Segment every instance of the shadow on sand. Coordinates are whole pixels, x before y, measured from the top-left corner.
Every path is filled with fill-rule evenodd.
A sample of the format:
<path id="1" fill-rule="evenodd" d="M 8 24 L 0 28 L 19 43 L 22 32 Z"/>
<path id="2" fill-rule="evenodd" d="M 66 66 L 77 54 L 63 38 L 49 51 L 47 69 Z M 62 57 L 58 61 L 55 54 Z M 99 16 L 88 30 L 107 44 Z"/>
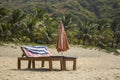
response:
<path id="1" fill-rule="evenodd" d="M 42 68 L 30 69 L 27 68 L 23 69 L 10 69 L 13 71 L 28 71 L 41 72 L 52 72 L 48 69 L 46 68 Z M 54 69 L 51 71 L 56 71 L 61 72 L 63 70 L 58 69 Z M 71 71 L 69 70 L 64 70 L 67 71 Z"/>

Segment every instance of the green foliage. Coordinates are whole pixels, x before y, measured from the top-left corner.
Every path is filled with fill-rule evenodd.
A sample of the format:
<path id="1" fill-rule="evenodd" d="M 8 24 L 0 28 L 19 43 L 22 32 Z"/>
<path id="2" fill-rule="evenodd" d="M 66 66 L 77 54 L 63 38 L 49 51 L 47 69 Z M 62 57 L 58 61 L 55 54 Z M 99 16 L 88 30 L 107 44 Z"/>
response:
<path id="1" fill-rule="evenodd" d="M 65 30 L 67 34 L 70 44 L 82 44 L 88 46 L 97 46 L 106 49 L 112 50 L 112 48 L 120 48 L 120 1 L 118 0 L 68 0 L 18 0 L 4 0 L 0 1 L 0 41 L 22 42 L 29 43 L 50 44 L 55 44 L 57 39 L 57 34 L 58 24 L 61 19 L 65 27 Z"/>

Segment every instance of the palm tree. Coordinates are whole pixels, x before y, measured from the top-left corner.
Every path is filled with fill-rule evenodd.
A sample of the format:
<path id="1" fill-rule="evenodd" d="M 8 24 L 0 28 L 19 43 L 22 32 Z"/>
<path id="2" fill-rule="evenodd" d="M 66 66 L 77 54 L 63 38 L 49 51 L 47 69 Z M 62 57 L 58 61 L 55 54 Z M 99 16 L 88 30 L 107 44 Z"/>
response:
<path id="1" fill-rule="evenodd" d="M 2 23 L 0 26 L 0 36 L 1 40 L 6 41 L 12 40 L 11 39 L 12 34 L 10 30 L 11 26 L 11 24 L 7 23 Z"/>
<path id="2" fill-rule="evenodd" d="M 51 17 L 46 17 L 45 23 L 46 27 L 45 32 L 46 32 L 46 36 L 44 40 L 49 44 L 50 43 L 55 43 L 56 41 L 55 42 L 56 38 L 56 34 L 55 36 L 57 29 L 57 23 L 56 19 L 50 18 Z"/>
<path id="3" fill-rule="evenodd" d="M 10 17 L 9 21 L 7 22 L 11 24 L 11 29 L 10 29 L 12 33 L 13 36 L 12 36 L 14 40 L 18 40 L 20 38 L 21 32 L 23 28 L 23 26 L 21 26 L 23 23 L 23 21 L 21 20 L 25 19 L 26 14 L 23 14 L 25 13 L 21 10 L 17 9 L 16 11 L 15 9 Z"/>
<path id="4" fill-rule="evenodd" d="M 0 8 L 0 39 L 6 41 L 4 40 L 9 40 L 11 36 L 11 32 L 10 29 L 11 25 L 7 22 L 8 20 L 9 10 L 8 10 L 4 8 Z"/>
<path id="5" fill-rule="evenodd" d="M 98 46 L 99 46 L 103 48 L 104 47 L 109 47 L 107 46 L 111 47 L 113 41 L 114 41 L 113 36 L 114 38 L 113 33 L 113 31 L 111 29 L 111 25 L 103 20 L 101 21 L 100 21 L 99 25 L 97 31 L 98 29 L 98 35 L 97 33 L 98 37 L 98 44 L 97 42 Z M 110 43 L 111 45 L 109 45 Z"/>
<path id="6" fill-rule="evenodd" d="M 33 18 L 29 18 L 29 21 L 24 24 L 24 25 L 26 29 L 25 28 L 25 32 L 24 36 L 28 36 L 29 37 L 31 42 L 34 42 L 34 36 L 33 31 L 34 33 L 34 28 L 38 22 L 38 20 Z"/>
<path id="7" fill-rule="evenodd" d="M 113 20 L 113 22 L 111 24 L 111 28 L 114 33 L 114 40 L 116 40 L 112 43 L 113 45 L 115 41 L 116 45 L 117 43 L 116 47 L 119 45 L 120 41 L 120 35 L 119 37 L 120 31 L 120 23 L 119 19 L 117 19 Z M 112 47 L 113 47 L 113 46 L 112 45 Z"/>
<path id="8" fill-rule="evenodd" d="M 79 21 L 78 26 L 78 39 L 82 39 L 83 41 L 83 45 L 86 45 L 88 42 L 90 44 L 93 38 L 93 36 L 96 37 L 94 36 L 97 32 L 97 29 L 98 25 L 94 23 L 86 22 Z"/>
<path id="9" fill-rule="evenodd" d="M 25 18 L 26 14 L 23 14 L 25 13 L 21 10 L 17 9 L 18 10 L 14 10 L 9 21 L 11 24 L 14 24 L 19 22 Z"/>
<path id="10" fill-rule="evenodd" d="M 72 18 L 71 14 L 66 14 L 62 16 L 61 19 L 64 25 L 66 30 L 70 29 L 69 28 L 68 26 L 71 24 Z"/>
<path id="11" fill-rule="evenodd" d="M 8 10 L 4 8 L 0 8 L 0 19 L 6 17 L 8 15 L 9 11 Z"/>
<path id="12" fill-rule="evenodd" d="M 117 43 L 116 47 L 119 46 L 120 40 L 120 31 L 117 31 L 117 33 L 116 31 L 114 35 L 116 36 L 114 36 L 116 41 L 116 45 Z"/>

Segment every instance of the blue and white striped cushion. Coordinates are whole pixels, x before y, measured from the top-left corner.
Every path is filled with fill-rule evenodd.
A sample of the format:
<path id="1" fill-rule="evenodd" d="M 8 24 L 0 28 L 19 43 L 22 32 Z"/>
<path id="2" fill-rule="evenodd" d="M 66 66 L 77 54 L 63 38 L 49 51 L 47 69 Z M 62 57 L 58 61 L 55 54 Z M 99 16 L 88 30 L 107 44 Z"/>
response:
<path id="1" fill-rule="evenodd" d="M 24 46 L 23 48 L 27 49 L 29 51 L 34 54 L 42 54 L 40 55 L 44 54 L 48 54 L 48 48 L 45 46 Z"/>

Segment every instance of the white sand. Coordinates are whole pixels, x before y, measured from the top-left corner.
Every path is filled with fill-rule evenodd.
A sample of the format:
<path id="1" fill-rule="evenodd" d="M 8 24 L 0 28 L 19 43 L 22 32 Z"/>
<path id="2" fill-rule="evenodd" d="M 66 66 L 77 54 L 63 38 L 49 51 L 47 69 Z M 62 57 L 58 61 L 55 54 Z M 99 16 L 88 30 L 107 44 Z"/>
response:
<path id="1" fill-rule="evenodd" d="M 27 69 L 27 61 L 23 61 L 22 66 L 22 70 L 17 70 L 17 57 L 19 57 L 22 55 L 22 51 L 21 51 L 19 46 L 15 46 L 7 45 L 5 46 L 0 46 L 0 80 L 120 80 L 120 56 L 115 56 L 111 54 L 109 54 L 104 51 L 97 50 L 93 49 L 86 49 L 78 47 L 71 47 L 71 49 L 65 53 L 64 54 L 64 55 L 71 56 L 76 56 L 78 57 L 77 62 L 77 70 L 75 71 L 72 70 L 72 64 L 69 60 L 69 62 L 67 62 L 67 71 L 59 71 L 60 68 L 59 63 L 60 62 L 53 62 L 54 65 L 53 66 L 54 70 L 53 71 L 49 71 L 47 70 L 48 66 L 47 61 L 44 69 L 40 67 L 41 65 L 39 61 L 36 62 L 36 68 L 35 70 L 31 69 L 32 70 Z M 50 49 L 53 55 L 62 55 L 58 53 L 57 53 L 56 49 Z"/>

